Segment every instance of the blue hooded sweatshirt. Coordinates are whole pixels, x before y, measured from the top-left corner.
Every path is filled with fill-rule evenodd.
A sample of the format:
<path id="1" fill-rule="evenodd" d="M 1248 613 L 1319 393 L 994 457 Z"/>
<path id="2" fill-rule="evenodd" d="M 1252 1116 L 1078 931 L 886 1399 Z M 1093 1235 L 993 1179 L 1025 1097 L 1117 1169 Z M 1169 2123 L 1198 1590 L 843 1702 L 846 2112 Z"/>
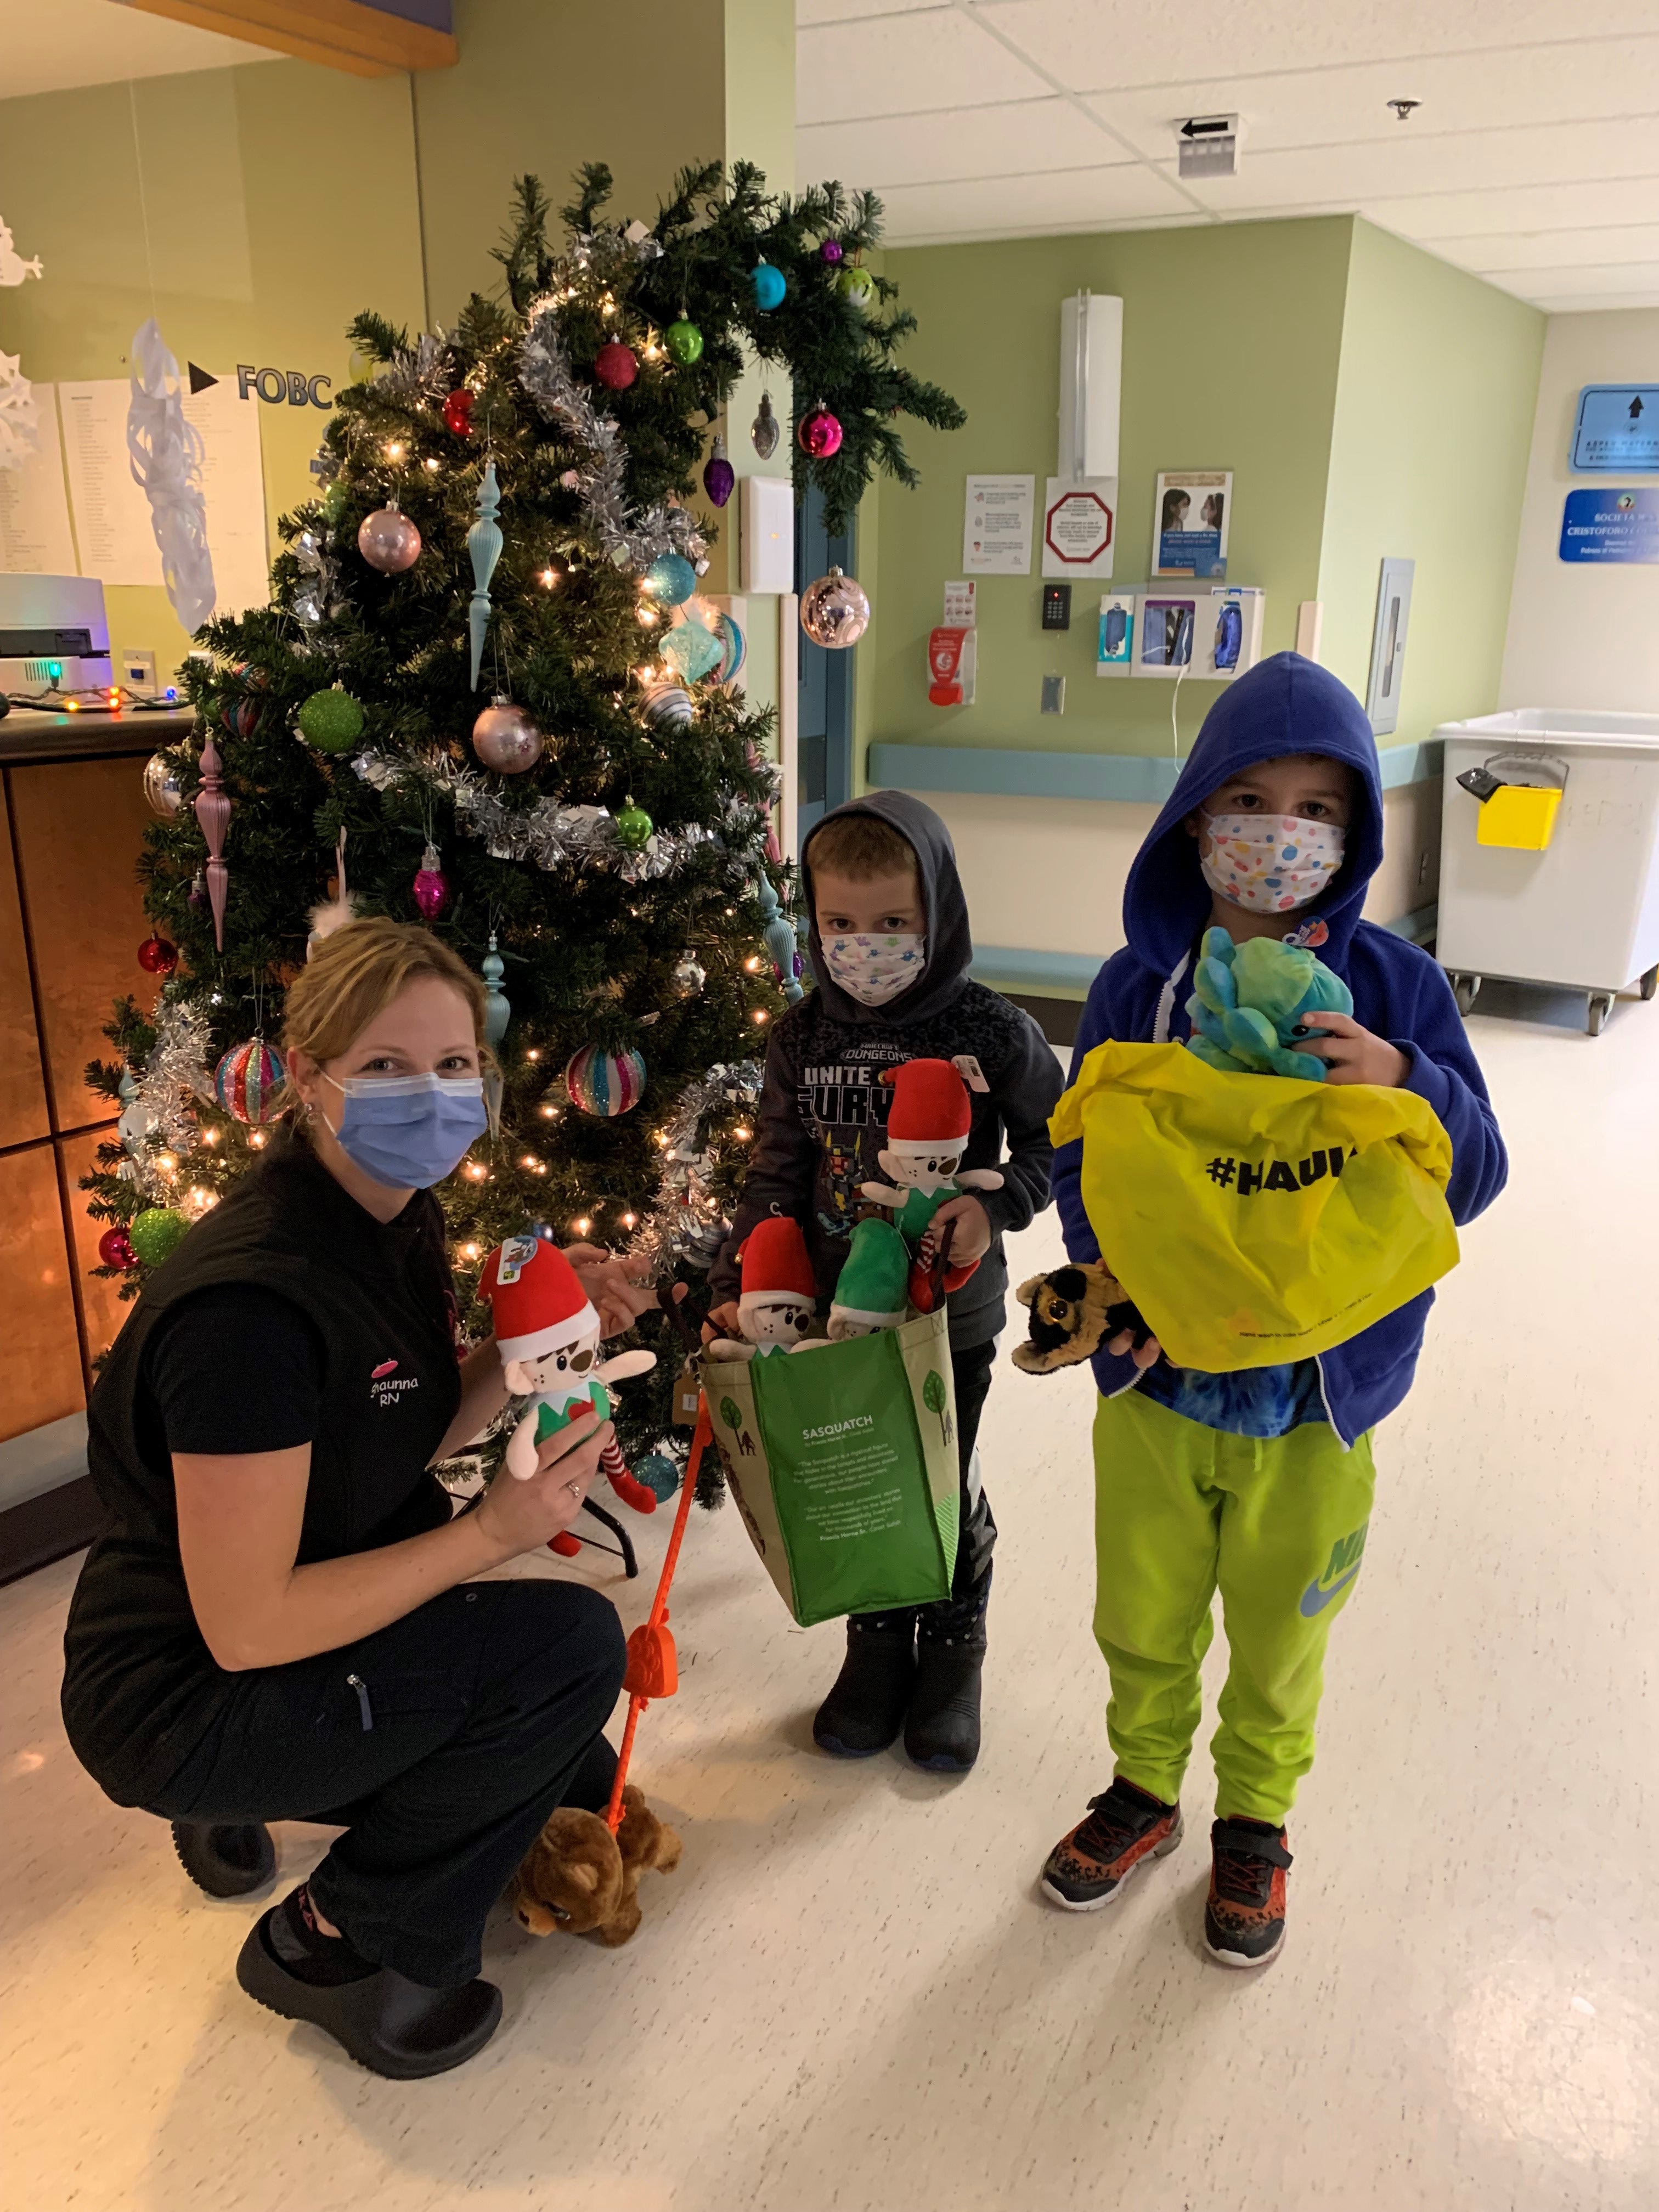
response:
<path id="1" fill-rule="evenodd" d="M 1286 921 L 1322 921 L 1328 933 L 1317 955 L 1347 981 L 1360 1024 L 1394 1043 L 1411 1062 L 1405 1085 L 1429 1103 L 1450 1139 L 1454 1153 L 1447 1201 L 1458 1224 L 1478 1217 L 1504 1186 L 1508 1160 L 1483 1079 L 1443 972 L 1420 948 L 1359 917 L 1368 884 L 1382 856 L 1382 804 L 1376 744 L 1362 707 L 1346 686 L 1316 664 L 1292 653 L 1279 653 L 1237 679 L 1210 711 L 1175 788 L 1137 855 L 1126 882 L 1123 914 L 1127 945 L 1106 962 L 1091 988 L 1073 1048 L 1072 1081 L 1088 1052 L 1103 1041 L 1158 1042 L 1187 1037 L 1190 969 L 1212 902 L 1186 820 L 1228 778 L 1279 755 L 1315 754 L 1343 763 L 1353 772 L 1357 792 L 1341 867 L 1321 896 Z M 1411 1384 L 1433 1291 L 1427 1291 L 1316 1360 L 1322 1409 L 1346 1448 L 1401 1404 Z M 1101 1257 L 1080 1197 L 1081 1141 L 1056 1150 L 1052 1182 L 1069 1256 L 1080 1262 Z M 1100 1352 L 1092 1362 L 1102 1393 L 1115 1396 L 1141 1379 L 1131 1358 Z M 1155 1382 L 1150 1395 L 1177 1403 Z"/>

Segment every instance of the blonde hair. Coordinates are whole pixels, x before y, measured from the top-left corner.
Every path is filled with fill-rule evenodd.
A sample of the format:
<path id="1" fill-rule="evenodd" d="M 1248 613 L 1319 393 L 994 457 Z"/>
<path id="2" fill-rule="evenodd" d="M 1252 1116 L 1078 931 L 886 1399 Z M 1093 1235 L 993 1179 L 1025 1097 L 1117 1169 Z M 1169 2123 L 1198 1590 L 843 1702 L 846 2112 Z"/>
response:
<path id="1" fill-rule="evenodd" d="M 452 949 L 422 925 L 372 917 L 346 923 L 323 939 L 288 990 L 282 1036 L 283 1049 L 301 1051 L 321 1065 L 345 1053 L 362 1031 L 414 981 L 429 976 L 453 986 L 467 1001 L 476 1041 L 489 1059 L 483 1041 L 485 995 L 482 981 Z M 283 1103 L 294 1103 L 290 1085 L 285 1086 Z"/>

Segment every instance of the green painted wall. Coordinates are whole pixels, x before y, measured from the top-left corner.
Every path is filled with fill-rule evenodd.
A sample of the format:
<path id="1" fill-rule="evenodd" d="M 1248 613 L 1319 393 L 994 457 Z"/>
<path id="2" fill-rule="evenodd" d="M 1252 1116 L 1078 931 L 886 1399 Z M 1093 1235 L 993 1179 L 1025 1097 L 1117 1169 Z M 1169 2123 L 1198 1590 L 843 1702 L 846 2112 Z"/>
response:
<path id="1" fill-rule="evenodd" d="M 1386 743 L 1421 741 L 1442 721 L 1485 714 L 1495 708 L 1547 319 L 1543 313 L 1360 220 L 1354 221 L 1318 578 L 1325 610 L 1321 659 L 1363 697 L 1367 684 L 1380 562 L 1386 555 L 1416 560 L 1398 731 Z"/>
<path id="2" fill-rule="evenodd" d="M 968 409 L 969 425 L 957 434 L 905 433 L 925 482 L 919 494 L 886 484 L 860 517 L 860 558 L 866 583 L 880 568 L 874 619 L 859 653 L 860 759 L 869 739 L 1108 751 L 1153 751 L 1170 743 L 1170 684 L 1094 674 L 1098 585 L 1074 585 L 1073 629 L 1062 635 L 1041 632 L 1039 556 L 1029 578 L 981 578 L 978 696 L 973 708 L 938 710 L 926 701 L 925 636 L 941 618 L 942 582 L 960 574 L 964 476 L 970 472 L 1033 472 L 1039 497 L 1056 464 L 1060 301 L 1082 288 L 1123 296 L 1125 307 L 1119 543 L 1113 584 L 1144 582 L 1150 562 L 1154 477 L 1160 468 L 1230 467 L 1235 473 L 1229 577 L 1267 589 L 1267 649 L 1293 644 L 1297 602 L 1316 595 L 1352 226 L 1348 217 L 888 251 L 884 265 L 921 323 L 905 356 L 912 369 L 943 382 Z M 1179 709 L 1184 745 L 1219 686 L 1182 683 Z M 1067 676 L 1064 717 L 1040 715 L 1040 684 L 1045 670 Z"/>
<path id="3" fill-rule="evenodd" d="M 0 206 L 27 253 L 42 258 L 44 279 L 0 293 L 0 350 L 21 355 L 24 373 L 37 381 L 125 377 L 131 335 L 154 309 L 175 356 L 233 377 L 239 362 L 322 373 L 342 384 L 351 372 L 345 325 L 368 304 L 418 326 L 422 314 L 421 254 L 408 79 L 362 80 L 298 62 L 275 62 L 0 101 Z M 271 521 L 307 494 L 309 463 L 326 418 L 314 410 L 260 405 L 267 514 Z M 153 647 L 161 672 L 177 666 L 189 644 L 160 586 L 106 588 L 113 646 Z"/>

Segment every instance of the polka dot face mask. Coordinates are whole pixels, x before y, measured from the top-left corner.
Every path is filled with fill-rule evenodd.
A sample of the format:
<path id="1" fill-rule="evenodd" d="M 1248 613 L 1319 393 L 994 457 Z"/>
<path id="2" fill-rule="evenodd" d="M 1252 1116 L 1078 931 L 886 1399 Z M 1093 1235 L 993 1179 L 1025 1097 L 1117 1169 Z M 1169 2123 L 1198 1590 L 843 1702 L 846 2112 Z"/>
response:
<path id="1" fill-rule="evenodd" d="M 1268 915 L 1285 914 L 1305 906 L 1319 896 L 1343 863 L 1345 840 L 1341 825 L 1292 816 L 1227 813 L 1203 818 L 1211 848 L 1200 860 L 1204 878 L 1216 895 L 1252 912 Z"/>
<path id="2" fill-rule="evenodd" d="M 822 937 L 825 963 L 834 981 L 857 1001 L 871 1008 L 884 1005 L 908 989 L 919 979 L 925 967 L 926 939 L 921 934 L 873 933 Z"/>

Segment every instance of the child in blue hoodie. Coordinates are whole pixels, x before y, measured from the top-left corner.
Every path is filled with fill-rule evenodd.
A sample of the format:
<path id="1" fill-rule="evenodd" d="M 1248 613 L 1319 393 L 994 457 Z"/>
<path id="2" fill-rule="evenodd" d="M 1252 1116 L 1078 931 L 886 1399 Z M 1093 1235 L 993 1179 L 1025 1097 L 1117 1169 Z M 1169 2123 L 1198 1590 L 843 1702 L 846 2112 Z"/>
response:
<path id="1" fill-rule="evenodd" d="M 1231 1663 L 1212 1747 L 1218 1785 L 1205 1936 L 1212 1954 L 1231 1966 L 1265 1965 L 1281 1948 L 1285 1925 L 1286 1815 L 1313 1754 L 1326 1641 L 1358 1574 L 1372 1502 L 1371 1431 L 1409 1389 L 1433 1292 L 1428 1291 L 1343 1345 L 1293 1365 L 1213 1375 L 1171 1367 L 1153 1343 L 1134 1352 L 1126 1334 L 1096 1357 L 1097 1637 L 1110 1672 L 1107 1724 L 1115 1779 L 1048 1856 L 1042 1885 L 1054 1903 L 1077 1911 L 1111 1904 L 1137 1867 L 1181 1840 L 1180 1787 L 1200 1715 L 1200 1668 L 1212 1636 L 1212 1599 L 1220 1589 Z M 1190 973 L 1204 928 L 1224 927 L 1236 941 L 1269 934 L 1313 948 L 1350 986 L 1353 1016 L 1324 1013 L 1300 1049 L 1325 1060 L 1328 1081 L 1406 1087 L 1428 1101 L 1453 1143 L 1448 1206 L 1460 1224 L 1479 1215 L 1504 1187 L 1508 1163 L 1484 1083 L 1442 969 L 1417 946 L 1359 918 L 1368 884 L 1382 855 L 1382 805 L 1376 745 L 1363 708 L 1343 684 L 1308 659 L 1281 652 L 1237 679 L 1209 713 L 1176 787 L 1130 868 L 1123 902 L 1127 945 L 1107 962 L 1092 987 L 1076 1041 L 1071 1075 L 1100 1042 L 1185 1039 Z M 1080 1197 L 1081 1143 L 1056 1152 L 1053 1183 L 1070 1257 L 1080 1262 L 1102 1257 Z"/>

